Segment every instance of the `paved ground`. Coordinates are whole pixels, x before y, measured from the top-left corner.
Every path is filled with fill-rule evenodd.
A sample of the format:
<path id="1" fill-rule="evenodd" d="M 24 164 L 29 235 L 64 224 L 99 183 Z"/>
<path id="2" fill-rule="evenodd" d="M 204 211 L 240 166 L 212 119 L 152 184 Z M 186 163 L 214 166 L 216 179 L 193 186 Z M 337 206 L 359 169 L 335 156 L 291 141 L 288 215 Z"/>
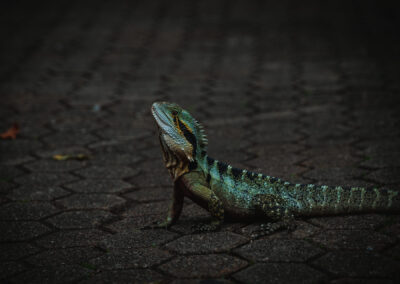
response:
<path id="1" fill-rule="evenodd" d="M 375 214 L 303 219 L 293 233 L 281 233 L 251 241 L 249 235 L 259 224 L 227 223 L 219 233 L 191 234 L 191 225 L 208 219 L 207 213 L 188 200 L 179 223 L 170 230 L 138 231 L 139 226 L 164 218 L 171 189 L 171 182 L 163 165 L 153 122 L 149 110 L 151 103 L 156 100 L 174 101 L 187 108 L 205 125 L 209 138 L 211 155 L 234 165 L 260 171 L 292 181 L 336 185 L 384 186 L 400 190 L 400 104 L 398 9 L 364 1 L 264 1 L 181 1 L 177 2 L 165 1 L 63 1 L 37 2 L 1 10 L 0 95 L 0 133 L 18 121 L 21 131 L 17 140 L 0 140 L 0 278 L 12 283 L 25 282 L 39 283 L 80 281 L 84 283 L 115 282 L 164 282 L 183 283 L 195 278 L 191 283 L 298 283 L 302 282 L 361 283 L 392 283 L 400 278 L 400 215 Z M 83 154 L 91 156 L 87 161 L 54 161 L 53 154 Z M 212 282 L 197 279 L 217 279 Z"/>

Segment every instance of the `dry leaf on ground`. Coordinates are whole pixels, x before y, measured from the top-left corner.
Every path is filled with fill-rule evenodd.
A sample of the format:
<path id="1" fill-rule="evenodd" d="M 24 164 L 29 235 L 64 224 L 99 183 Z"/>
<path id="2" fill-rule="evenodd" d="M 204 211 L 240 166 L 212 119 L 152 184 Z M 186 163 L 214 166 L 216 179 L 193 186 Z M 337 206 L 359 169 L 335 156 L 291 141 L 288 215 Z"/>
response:
<path id="1" fill-rule="evenodd" d="M 85 160 L 89 158 L 89 156 L 85 154 L 68 155 L 64 155 L 58 154 L 60 155 L 55 155 L 54 154 L 53 159 L 60 161 L 67 160 L 72 160 L 70 159 L 77 160 Z"/>
<path id="2" fill-rule="evenodd" d="M 9 129 L 1 134 L 0 135 L 1 138 L 4 139 L 16 139 L 16 136 L 19 131 L 19 125 L 16 123 L 14 123 Z"/>

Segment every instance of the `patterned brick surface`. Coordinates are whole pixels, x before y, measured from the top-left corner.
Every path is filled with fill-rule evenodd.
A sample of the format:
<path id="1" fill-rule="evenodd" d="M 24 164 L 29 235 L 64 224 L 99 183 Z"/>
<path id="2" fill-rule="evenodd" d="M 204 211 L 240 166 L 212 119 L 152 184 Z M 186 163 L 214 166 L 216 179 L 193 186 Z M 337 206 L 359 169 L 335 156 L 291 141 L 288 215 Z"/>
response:
<path id="1" fill-rule="evenodd" d="M 163 165 L 154 123 L 149 110 L 152 102 L 158 100 L 172 101 L 182 105 L 204 124 L 209 138 L 209 155 L 237 166 L 259 171 L 295 182 L 355 186 L 377 186 L 400 190 L 400 140 L 399 21 L 394 6 L 374 1 L 293 1 L 161 1 L 50 1 L 12 2 L 1 9 L 0 39 L 0 134 L 16 121 L 21 127 L 16 140 L 0 140 L 0 283 L 60 283 L 69 282 L 92 283 L 291 283 L 397 283 L 400 278 L 400 223 L 398 214 L 374 214 L 305 218 L 298 221 L 294 232 L 278 232 L 270 236 L 252 240 L 251 236 L 261 223 L 226 222 L 219 232 L 192 234 L 192 225 L 209 220 L 209 214 L 190 201 L 185 202 L 182 217 L 170 231 L 161 229 L 140 231 L 140 227 L 162 219 L 168 208 L 172 182 Z M 60 161 L 52 159 L 57 154 L 72 155 L 85 154 L 88 159 Z"/>

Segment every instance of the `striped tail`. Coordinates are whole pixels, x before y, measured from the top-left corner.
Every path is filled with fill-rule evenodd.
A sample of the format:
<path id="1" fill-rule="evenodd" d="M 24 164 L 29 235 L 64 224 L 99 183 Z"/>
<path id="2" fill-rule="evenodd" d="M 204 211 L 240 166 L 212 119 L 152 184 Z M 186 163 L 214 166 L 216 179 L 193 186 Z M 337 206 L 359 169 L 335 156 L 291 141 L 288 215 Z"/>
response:
<path id="1" fill-rule="evenodd" d="M 311 184 L 304 186 L 302 189 L 293 191 L 295 197 L 298 202 L 299 214 L 304 215 L 336 214 L 353 213 L 384 212 L 400 212 L 400 192 L 393 190 L 374 188 L 350 187 L 343 187 L 339 186 L 335 187 L 327 186 L 316 186 Z"/>

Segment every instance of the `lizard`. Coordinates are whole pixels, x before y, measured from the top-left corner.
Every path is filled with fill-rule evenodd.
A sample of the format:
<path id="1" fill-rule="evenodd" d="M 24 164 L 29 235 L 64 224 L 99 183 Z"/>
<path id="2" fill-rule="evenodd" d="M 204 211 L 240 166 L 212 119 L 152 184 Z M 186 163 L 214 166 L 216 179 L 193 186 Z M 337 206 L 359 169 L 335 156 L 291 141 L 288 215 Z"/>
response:
<path id="1" fill-rule="evenodd" d="M 151 111 L 157 125 L 164 163 L 173 180 L 174 186 L 171 204 L 165 220 L 143 228 L 170 228 L 178 219 L 182 210 L 184 198 L 187 197 L 211 213 L 212 219 L 209 224 L 202 224 L 195 226 L 195 231 L 209 231 L 218 230 L 226 217 L 251 219 L 258 218 L 267 219 L 267 223 L 261 225 L 256 236 L 270 234 L 279 229 L 285 228 L 290 231 L 296 227 L 294 221 L 297 216 L 313 216 L 376 212 L 400 212 L 400 196 L 398 191 L 380 188 L 349 187 L 306 184 L 294 184 L 279 178 L 257 173 L 244 169 L 239 169 L 210 157 L 207 153 L 207 139 L 203 126 L 187 111 L 175 103 L 163 102 L 153 102 Z"/>

